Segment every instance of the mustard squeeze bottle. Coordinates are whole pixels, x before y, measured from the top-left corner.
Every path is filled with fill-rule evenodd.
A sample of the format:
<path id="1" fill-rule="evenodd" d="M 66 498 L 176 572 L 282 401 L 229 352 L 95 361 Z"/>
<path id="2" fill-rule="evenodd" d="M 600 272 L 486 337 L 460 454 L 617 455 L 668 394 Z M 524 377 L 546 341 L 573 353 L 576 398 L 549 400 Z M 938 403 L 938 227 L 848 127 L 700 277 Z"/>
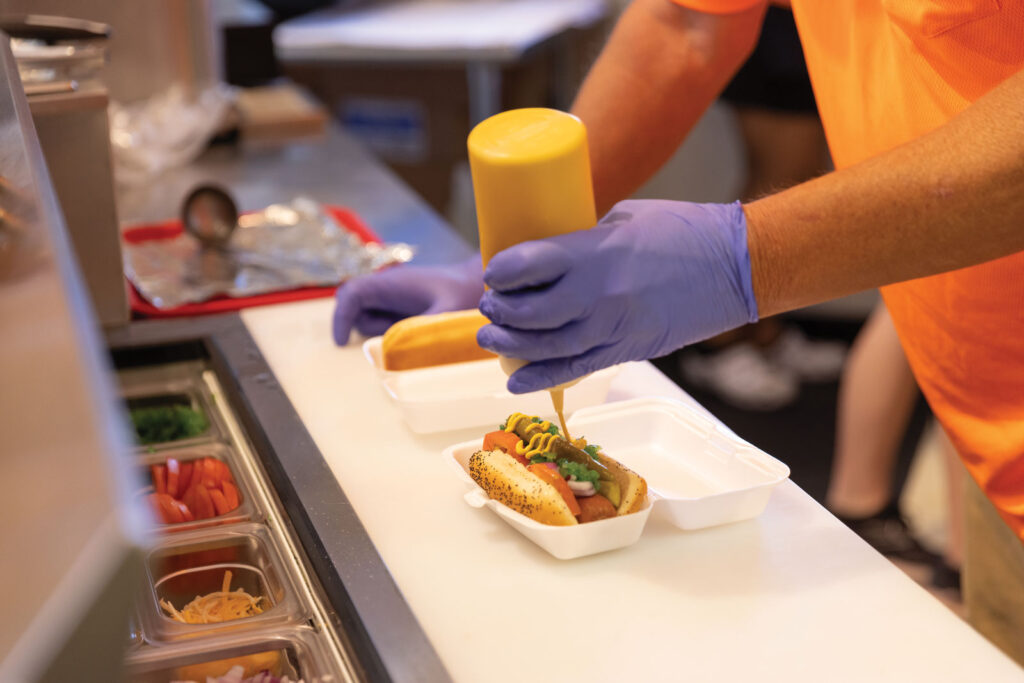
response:
<path id="1" fill-rule="evenodd" d="M 545 238 L 572 231 L 593 227 L 597 223 L 585 126 L 576 116 L 556 110 L 541 108 L 527 108 L 502 112 L 483 121 L 472 130 L 467 141 L 474 192 L 483 265 L 485 267 L 493 255 L 520 242 Z M 563 391 L 576 380 L 550 389 L 553 403 L 567 438 L 563 416 Z M 501 364 L 507 374 L 511 374 L 526 362 L 502 357 Z"/>

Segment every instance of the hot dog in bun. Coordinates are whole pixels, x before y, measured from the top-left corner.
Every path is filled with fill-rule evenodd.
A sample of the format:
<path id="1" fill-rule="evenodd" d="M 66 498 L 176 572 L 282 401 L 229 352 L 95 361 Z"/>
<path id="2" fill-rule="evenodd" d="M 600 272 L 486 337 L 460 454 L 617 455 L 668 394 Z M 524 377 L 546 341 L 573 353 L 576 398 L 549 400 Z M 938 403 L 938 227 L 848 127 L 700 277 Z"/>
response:
<path id="1" fill-rule="evenodd" d="M 473 454 L 469 461 L 470 475 L 493 499 L 543 524 L 569 526 L 636 512 L 644 506 L 647 490 L 646 480 L 602 452 L 599 446 L 589 445 L 581 438 L 570 442 L 561 435 L 557 427 L 547 421 L 515 412 L 499 430 L 486 435 L 482 449 Z"/>

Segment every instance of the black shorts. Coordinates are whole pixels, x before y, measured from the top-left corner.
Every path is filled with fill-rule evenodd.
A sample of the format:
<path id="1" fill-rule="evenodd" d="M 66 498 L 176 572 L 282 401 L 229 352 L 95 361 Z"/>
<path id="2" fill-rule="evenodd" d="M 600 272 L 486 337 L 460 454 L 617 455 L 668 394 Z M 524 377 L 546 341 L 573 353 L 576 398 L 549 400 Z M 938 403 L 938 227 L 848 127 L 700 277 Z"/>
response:
<path id="1" fill-rule="evenodd" d="M 759 41 L 751 55 L 722 94 L 722 99 L 736 106 L 769 109 L 802 113 L 817 113 L 816 105 L 792 11 L 772 6 L 767 11 Z"/>

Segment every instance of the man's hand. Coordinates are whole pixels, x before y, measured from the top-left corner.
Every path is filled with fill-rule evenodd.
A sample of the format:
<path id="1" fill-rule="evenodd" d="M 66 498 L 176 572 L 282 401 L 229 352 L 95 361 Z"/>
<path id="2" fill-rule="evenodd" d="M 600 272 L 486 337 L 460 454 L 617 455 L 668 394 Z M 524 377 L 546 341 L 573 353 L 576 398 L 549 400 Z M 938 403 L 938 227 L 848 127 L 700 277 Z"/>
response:
<path id="1" fill-rule="evenodd" d="M 410 316 L 476 308 L 483 292 L 481 257 L 477 255 L 462 263 L 450 266 L 398 266 L 354 279 L 340 286 L 336 293 L 336 307 L 333 320 L 333 334 L 335 342 L 340 345 L 347 344 L 353 326 L 361 333 L 369 336 L 382 334 L 395 322 Z"/>
<path id="2" fill-rule="evenodd" d="M 739 203 L 720 205 L 651 200 L 619 202 L 595 228 L 517 245 L 493 256 L 483 278 L 491 289 L 481 298 L 480 311 L 494 322 L 478 332 L 479 345 L 500 355 L 532 361 L 512 375 L 507 386 L 516 394 L 550 387 L 617 363 L 650 358 L 757 319 L 757 307 L 752 290 L 744 213 Z"/>

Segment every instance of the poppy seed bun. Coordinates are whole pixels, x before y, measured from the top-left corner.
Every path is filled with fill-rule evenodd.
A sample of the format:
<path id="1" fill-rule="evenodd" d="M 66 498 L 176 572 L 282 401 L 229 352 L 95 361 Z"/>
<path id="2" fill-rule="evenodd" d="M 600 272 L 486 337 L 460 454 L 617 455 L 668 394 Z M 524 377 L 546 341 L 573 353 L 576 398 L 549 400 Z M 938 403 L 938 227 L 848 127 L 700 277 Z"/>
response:
<path id="1" fill-rule="evenodd" d="M 480 451 L 473 454 L 469 461 L 469 472 L 474 481 L 483 488 L 489 497 L 541 523 L 562 526 L 579 524 L 556 488 L 530 472 L 511 456 L 500 450 Z"/>
<path id="2" fill-rule="evenodd" d="M 621 499 L 617 511 L 618 515 L 630 514 L 641 509 L 646 499 L 647 485 L 645 480 L 634 472 L 617 461 L 607 456 L 603 452 L 599 452 L 597 457 L 601 463 L 605 465 L 615 478 L 620 488 Z"/>

